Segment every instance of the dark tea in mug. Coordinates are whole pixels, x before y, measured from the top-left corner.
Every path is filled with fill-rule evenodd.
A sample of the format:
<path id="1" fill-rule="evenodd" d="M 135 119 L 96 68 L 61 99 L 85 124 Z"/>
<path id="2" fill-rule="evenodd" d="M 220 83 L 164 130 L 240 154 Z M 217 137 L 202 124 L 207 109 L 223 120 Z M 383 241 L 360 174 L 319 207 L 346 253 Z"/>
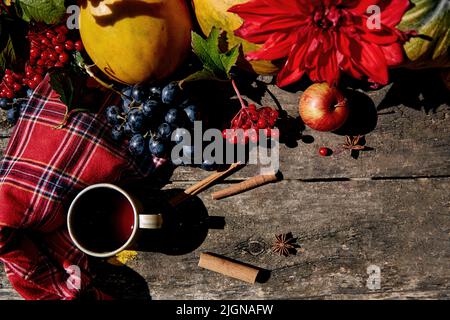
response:
<path id="1" fill-rule="evenodd" d="M 72 235 L 83 248 L 96 253 L 112 252 L 124 246 L 133 234 L 135 223 L 135 217 L 133 205 L 125 195 L 115 189 L 104 187 L 90 190 L 83 194 L 77 201 L 73 208 L 70 220 Z"/>

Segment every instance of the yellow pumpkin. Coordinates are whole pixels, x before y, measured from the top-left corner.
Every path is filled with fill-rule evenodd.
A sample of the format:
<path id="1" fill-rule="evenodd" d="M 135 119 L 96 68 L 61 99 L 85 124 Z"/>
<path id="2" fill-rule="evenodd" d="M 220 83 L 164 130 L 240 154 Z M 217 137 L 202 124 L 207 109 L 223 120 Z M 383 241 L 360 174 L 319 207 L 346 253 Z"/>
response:
<path id="1" fill-rule="evenodd" d="M 80 33 L 85 49 L 97 67 L 112 79 L 122 83 L 131 85 L 144 82 L 153 82 L 161 80 L 169 76 L 181 65 L 191 49 L 191 36 L 192 22 L 187 4 L 182 0 L 84 0 L 81 7 L 80 18 Z"/>
<path id="2" fill-rule="evenodd" d="M 214 26 L 223 30 L 226 32 L 228 43 L 230 48 L 236 45 L 242 44 L 244 54 L 260 49 L 261 45 L 254 44 L 247 41 L 234 35 L 234 31 L 242 25 L 243 21 L 238 15 L 228 12 L 229 7 L 249 1 L 247 0 L 192 0 L 196 16 L 199 24 L 204 34 L 208 35 Z M 265 75 L 271 75 L 278 72 L 279 68 L 271 62 L 262 60 L 258 61 L 251 61 L 249 64 L 246 60 L 242 60 L 237 63 L 243 68 L 252 70 L 258 74 Z"/>

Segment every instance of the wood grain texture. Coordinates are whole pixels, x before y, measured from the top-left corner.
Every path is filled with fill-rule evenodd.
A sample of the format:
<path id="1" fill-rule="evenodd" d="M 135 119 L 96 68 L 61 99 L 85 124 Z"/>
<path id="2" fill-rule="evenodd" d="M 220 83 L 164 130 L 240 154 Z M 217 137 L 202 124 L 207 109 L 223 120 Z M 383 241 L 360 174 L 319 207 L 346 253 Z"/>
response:
<path id="1" fill-rule="evenodd" d="M 148 284 L 152 299 L 233 299 L 360 298 L 404 298 L 413 297 L 450 298 L 450 275 L 448 268 L 450 262 L 449 241 L 450 196 L 447 191 L 450 186 L 448 179 L 426 179 L 418 181 L 357 181 L 333 183 L 307 183 L 296 181 L 283 181 L 276 187 L 266 186 L 239 196 L 218 202 L 211 200 L 208 195 L 203 195 L 202 199 L 212 216 L 224 216 L 226 221 L 225 230 L 211 230 L 202 246 L 193 253 L 180 256 L 172 256 L 153 252 L 141 253 L 139 258 L 128 265 L 142 275 Z M 272 271 L 271 278 L 265 283 L 252 286 L 197 268 L 200 252 L 213 252 Z M 292 232 L 304 252 L 288 258 L 278 257 L 270 251 L 275 233 Z M 368 265 L 378 265 L 382 271 L 382 290 L 372 291 L 366 287 Z M 170 186 L 179 188 L 185 186 L 178 183 Z"/>
<path id="2" fill-rule="evenodd" d="M 200 201 L 175 213 L 166 213 L 172 229 L 163 233 L 149 234 L 141 240 L 139 257 L 121 268 L 100 264 L 93 266 L 97 273 L 95 281 L 106 290 L 126 298 L 143 299 L 404 299 L 412 298 L 450 299 L 450 111 L 448 93 L 440 95 L 425 85 L 427 81 L 434 87 L 434 83 L 426 77 L 403 81 L 412 86 L 398 89 L 397 84 L 360 96 L 356 100 L 373 108 L 378 115 L 376 129 L 367 135 L 367 144 L 375 150 L 361 153 L 358 161 L 339 149 L 344 140 L 343 135 L 318 133 L 299 126 L 292 130 L 310 138 L 281 145 L 281 167 L 285 180 L 273 185 L 269 185 L 220 201 L 211 200 L 211 193 L 259 173 L 258 167 L 248 166 L 200 197 Z M 270 271 L 270 278 L 264 283 L 250 285 L 198 268 L 199 255 L 203 252 L 214 252 Z M 197 169 L 178 168 L 160 194 L 149 185 L 145 191 L 151 204 L 161 204 L 163 198 L 170 199 L 171 190 L 187 188 L 210 174 Z M 297 255 L 286 258 L 274 255 L 270 250 L 275 234 L 292 232 L 300 245 Z M 288 93 L 270 85 L 269 89 L 292 118 L 296 118 L 299 93 Z M 366 285 L 370 264 L 381 267 L 381 290 L 370 291 Z M 0 299 L 19 299 L 1 269 L 0 274 Z M 331 158 L 318 157 L 318 149 L 324 145 L 336 151 Z M 223 228 L 215 226 L 208 231 L 205 226 L 213 220 L 225 221 Z M 266 93 L 262 99 L 265 104 L 273 105 L 273 99 Z M 1 139 L 0 146 L 2 151 L 8 139 Z"/>

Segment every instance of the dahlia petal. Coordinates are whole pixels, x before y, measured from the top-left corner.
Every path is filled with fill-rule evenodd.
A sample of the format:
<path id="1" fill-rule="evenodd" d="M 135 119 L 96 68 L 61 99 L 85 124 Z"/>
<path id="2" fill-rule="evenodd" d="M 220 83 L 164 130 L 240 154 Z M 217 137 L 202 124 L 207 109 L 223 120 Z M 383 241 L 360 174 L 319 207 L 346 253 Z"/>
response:
<path id="1" fill-rule="evenodd" d="M 340 34 L 338 38 L 338 47 L 341 54 L 345 57 L 340 65 L 340 66 L 344 71 L 353 75 L 360 75 L 361 72 L 374 81 L 381 84 L 388 84 L 388 72 L 387 68 L 388 66 L 382 50 L 378 45 L 362 41 L 359 42 L 352 38 L 348 37 L 344 34 Z"/>
<path id="2" fill-rule="evenodd" d="M 287 57 L 296 41 L 297 37 L 295 33 L 277 33 L 268 39 L 264 45 L 260 50 L 248 53 L 247 55 L 247 59 L 252 60 L 275 60 Z"/>
<path id="3" fill-rule="evenodd" d="M 307 44 L 304 39 L 300 39 L 292 48 L 290 55 L 283 68 L 279 73 L 277 77 L 277 84 L 279 87 L 283 87 L 287 86 L 296 82 L 302 78 L 305 72 L 304 67 L 304 59 L 308 48 Z M 309 33 L 305 33 L 301 38 L 307 37 Z"/>
<path id="4" fill-rule="evenodd" d="M 382 9 L 381 20 L 382 24 L 391 27 L 396 27 L 401 21 L 404 14 L 412 7 L 412 3 L 408 0 L 393 0 L 389 1 L 383 1 L 380 3 L 381 11 Z"/>
<path id="5" fill-rule="evenodd" d="M 367 76 L 372 80 L 377 83 L 384 85 L 388 84 L 389 78 L 387 64 L 383 52 L 380 47 L 374 44 L 369 43 L 365 42 L 360 42 L 361 47 L 362 49 L 360 53 L 359 68 L 364 71 Z M 352 59 L 353 62 L 357 61 L 356 59 Z"/>
<path id="6" fill-rule="evenodd" d="M 402 45 L 398 43 L 394 43 L 389 46 L 382 46 L 381 48 L 385 57 L 387 65 L 390 66 L 396 66 L 402 64 L 405 58 L 403 46 Z"/>
<path id="7" fill-rule="evenodd" d="M 366 14 L 369 7 L 373 5 L 377 5 L 380 1 L 381 0 L 353 0 L 349 1 L 343 2 L 346 9 L 356 16 L 360 16 Z"/>
<path id="8" fill-rule="evenodd" d="M 309 72 L 310 79 L 315 82 L 327 82 L 330 86 L 334 86 L 339 81 L 340 75 L 339 66 L 338 66 L 336 53 L 333 51 L 328 51 L 330 52 L 317 56 L 317 63 L 316 67 Z"/>
<path id="9" fill-rule="evenodd" d="M 372 29 L 368 27 L 368 19 L 365 17 L 355 17 L 354 19 L 357 24 L 357 29 L 359 32 L 360 36 L 363 40 L 381 45 L 387 45 L 395 42 L 399 40 L 398 34 L 395 30 L 385 25 L 381 24 L 381 29 Z"/>

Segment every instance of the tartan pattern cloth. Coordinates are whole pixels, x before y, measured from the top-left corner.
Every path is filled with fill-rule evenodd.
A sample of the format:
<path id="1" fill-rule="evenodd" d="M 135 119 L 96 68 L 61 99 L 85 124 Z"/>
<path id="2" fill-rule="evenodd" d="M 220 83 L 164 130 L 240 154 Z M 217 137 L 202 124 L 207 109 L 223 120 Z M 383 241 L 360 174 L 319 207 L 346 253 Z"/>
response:
<path id="1" fill-rule="evenodd" d="M 100 299 L 108 297 L 99 290 L 92 288 L 87 259 L 71 242 L 66 227 L 66 213 L 71 201 L 79 191 L 90 185 L 97 183 L 117 183 L 147 177 L 159 166 L 163 164 L 163 160 L 150 157 L 138 160 L 131 157 L 125 145 L 114 142 L 110 137 L 110 128 L 102 111 L 97 114 L 79 113 L 71 116 L 63 129 L 54 129 L 63 122 L 66 108 L 51 88 L 48 75 L 35 91 L 21 115 L 9 143 L 0 165 L 0 261 L 4 264 L 7 275 L 14 288 L 26 299 L 59 299 L 66 300 L 77 299 L 83 292 L 88 291 Z M 110 97 L 105 99 L 103 108 L 109 103 L 116 102 Z M 73 266 L 77 267 L 81 272 L 74 273 Z M 71 285 L 74 281 L 82 286 Z"/>

